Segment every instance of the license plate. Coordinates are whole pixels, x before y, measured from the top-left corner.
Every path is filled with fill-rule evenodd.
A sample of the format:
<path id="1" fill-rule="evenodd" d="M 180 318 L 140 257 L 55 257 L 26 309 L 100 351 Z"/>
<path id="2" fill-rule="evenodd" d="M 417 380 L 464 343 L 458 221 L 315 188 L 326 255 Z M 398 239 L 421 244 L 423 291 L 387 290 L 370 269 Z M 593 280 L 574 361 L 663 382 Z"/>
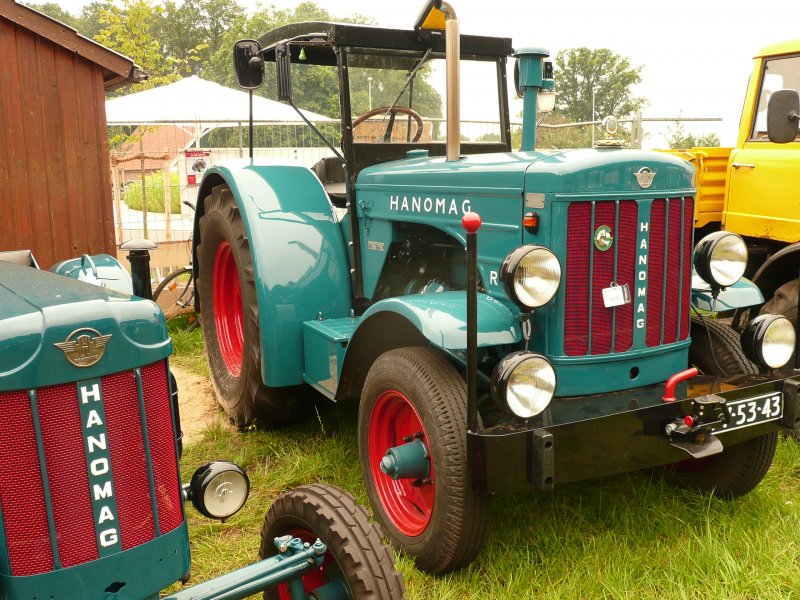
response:
<path id="1" fill-rule="evenodd" d="M 783 416 L 783 392 L 774 392 L 755 397 L 727 402 L 731 415 L 730 422 L 724 425 L 717 431 L 728 431 L 778 419 Z"/>

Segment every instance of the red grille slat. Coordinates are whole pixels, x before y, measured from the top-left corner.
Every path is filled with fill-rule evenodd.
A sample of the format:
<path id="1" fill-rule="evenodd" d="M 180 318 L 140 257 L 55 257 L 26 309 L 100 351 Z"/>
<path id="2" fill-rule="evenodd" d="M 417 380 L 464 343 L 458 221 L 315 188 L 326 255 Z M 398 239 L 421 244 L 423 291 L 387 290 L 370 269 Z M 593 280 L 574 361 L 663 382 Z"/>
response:
<path id="1" fill-rule="evenodd" d="M 156 363 L 143 368 L 141 374 L 146 407 L 148 434 L 151 450 L 151 459 L 153 467 L 160 530 L 162 534 L 172 531 L 184 521 L 175 443 L 175 436 L 171 414 L 171 410 L 167 371 L 165 363 Z"/>
<path id="2" fill-rule="evenodd" d="M 667 253 L 667 278 L 666 290 L 675 290 L 665 296 L 664 331 L 663 344 L 673 343 L 678 340 L 678 329 L 679 317 L 678 313 L 679 297 L 678 291 L 681 283 L 681 255 L 683 250 L 681 242 L 681 232 L 683 221 L 681 198 L 672 198 L 669 203 L 668 214 L 668 221 L 669 243 Z"/>
<path id="3" fill-rule="evenodd" d="M 129 371 L 113 374 L 102 379 L 102 389 L 106 418 L 114 488 L 120 527 L 120 535 L 123 549 L 127 550 L 155 538 L 155 528 L 152 511 L 147 463 L 138 400 L 136 380 L 134 373 Z"/>
<path id="4" fill-rule="evenodd" d="M 646 343 L 648 347 L 653 347 L 661 344 L 662 308 L 662 301 L 664 293 L 664 251 L 667 232 L 666 223 L 666 201 L 662 199 L 652 201 L 650 216 L 649 230 L 647 290 L 646 337 Z M 670 236 L 669 242 L 673 241 Z"/>
<path id="5" fill-rule="evenodd" d="M 618 230 L 615 235 L 615 242 L 617 246 L 617 284 L 629 283 L 630 292 L 633 296 L 633 302 L 615 308 L 615 333 L 614 352 L 624 352 L 630 350 L 633 344 L 634 312 L 636 288 L 635 277 L 636 246 L 638 222 L 638 208 L 635 201 L 628 200 L 619 202 L 619 223 Z"/>
<path id="6" fill-rule="evenodd" d="M 38 408 L 57 538 L 59 557 L 63 566 L 68 567 L 98 558 L 91 495 L 84 456 L 84 445 L 80 411 L 75 383 L 39 389 L 37 393 Z"/>
<path id="7" fill-rule="evenodd" d="M 589 262 L 592 247 L 591 216 L 591 205 L 587 202 L 570 204 L 568 211 L 567 259 L 566 263 L 565 290 L 564 351 L 569 356 L 586 355 L 588 348 L 588 310 L 590 289 L 589 272 Z"/>
<path id="8" fill-rule="evenodd" d="M 590 350 L 591 354 L 606 354 L 611 351 L 612 335 L 612 321 L 613 309 L 605 307 L 602 294 L 602 289 L 610 286 L 612 282 L 616 283 L 614 276 L 614 243 L 607 251 L 601 251 L 592 243 L 591 250 L 593 257 L 592 269 L 593 273 L 592 301 L 591 340 Z M 616 243 L 617 233 L 615 229 L 616 202 L 597 202 L 595 209 L 594 229 L 604 225 L 611 227 L 611 234 Z"/>
<path id="9" fill-rule="evenodd" d="M 691 280 L 693 238 L 692 234 L 694 221 L 694 198 L 688 196 L 684 202 L 683 225 L 684 234 L 683 243 L 683 251 L 682 294 L 680 309 L 680 340 L 684 340 L 688 338 L 689 334 L 690 310 Z"/>
<path id="10" fill-rule="evenodd" d="M 0 407 L 5 421 L 0 429 L 0 506 L 4 522 L 11 572 L 15 576 L 24 576 L 53 570 L 54 559 L 51 547 L 44 492 L 30 402 L 27 392 L 0 393 Z"/>

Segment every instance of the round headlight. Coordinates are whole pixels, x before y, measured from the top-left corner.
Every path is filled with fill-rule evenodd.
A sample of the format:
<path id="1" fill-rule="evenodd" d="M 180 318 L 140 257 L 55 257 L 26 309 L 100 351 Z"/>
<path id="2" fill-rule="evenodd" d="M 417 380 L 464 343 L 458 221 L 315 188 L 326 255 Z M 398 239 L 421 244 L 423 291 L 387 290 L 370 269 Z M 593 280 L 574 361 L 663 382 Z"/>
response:
<path id="1" fill-rule="evenodd" d="M 782 367 L 789 361 L 795 349 L 795 331 L 793 325 L 786 317 L 779 315 L 764 314 L 755 318 L 748 323 L 741 335 L 742 348 L 749 359 L 765 368 L 776 369 Z"/>
<path id="2" fill-rule="evenodd" d="M 240 510 L 244 504 L 249 494 L 249 480 L 245 472 L 235 464 L 223 461 L 215 461 L 199 468 L 194 474 L 189 486 L 189 495 L 193 505 L 204 516 L 215 519 L 225 520 Z"/>
<path id="3" fill-rule="evenodd" d="M 732 285 L 739 281 L 743 275 L 747 264 L 748 256 L 747 248 L 743 239 L 737 235 L 729 232 L 714 232 L 704 237 L 695 247 L 694 265 L 699 276 L 712 286 L 727 287 Z"/>
<path id="4" fill-rule="evenodd" d="M 530 418 L 539 414 L 547 408 L 556 390 L 556 377 L 554 369 L 547 359 L 540 355 L 525 351 L 509 354 L 496 367 L 492 376 L 492 390 L 494 398 L 503 409 L 520 418 Z"/>
<path id="5" fill-rule="evenodd" d="M 561 280 L 561 268 L 558 260 L 551 250 L 540 246 L 527 245 L 518 248 L 509 254 L 501 265 L 500 278 L 504 283 L 507 293 L 512 300 L 524 308 L 531 309 L 544 305 L 552 299 L 556 292 Z"/>

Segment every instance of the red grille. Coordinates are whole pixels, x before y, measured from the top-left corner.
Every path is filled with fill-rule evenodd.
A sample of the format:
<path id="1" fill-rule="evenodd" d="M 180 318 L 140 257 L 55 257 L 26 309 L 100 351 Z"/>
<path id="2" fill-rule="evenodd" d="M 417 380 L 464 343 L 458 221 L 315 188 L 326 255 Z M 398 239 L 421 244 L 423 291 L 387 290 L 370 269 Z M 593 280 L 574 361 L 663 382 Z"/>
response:
<path id="1" fill-rule="evenodd" d="M 170 399 L 167 372 L 165 363 L 157 363 L 142 368 L 142 377 L 148 425 L 148 432 L 154 476 L 160 530 L 162 534 L 173 530 L 183 522 L 183 507 L 181 499 L 173 423 L 170 417 Z"/>
<path id="2" fill-rule="evenodd" d="M 28 396 L 25 392 L 0 393 L 0 409 L 3 415 L 3 424 L 0 428 L 0 505 L 4 522 L 11 572 L 15 576 L 29 575 L 52 570 L 54 562 L 50 542 L 43 487 L 30 403 Z"/>
<path id="3" fill-rule="evenodd" d="M 637 299 L 637 242 L 639 214 L 638 202 L 631 200 L 616 201 L 574 202 L 568 208 L 569 229 L 565 275 L 564 353 L 569 356 L 595 355 L 626 351 L 633 348 Z M 685 339 L 688 334 L 693 198 L 653 199 L 651 206 L 648 235 L 645 342 L 650 347 Z M 620 285 L 628 283 L 633 302 L 614 308 L 605 308 L 601 291 L 613 282 Z M 602 224 L 612 228 L 614 244 L 608 251 L 599 251 L 594 244 L 594 233 Z"/>
<path id="4" fill-rule="evenodd" d="M 94 524 L 76 384 L 71 383 L 35 390 L 59 558 L 64 568 L 98 559 Z M 0 393 L 0 410 L 5 417 L 0 433 L 0 501 L 12 576 L 30 575 L 51 571 L 54 567 L 44 491 L 29 397 L 25 391 Z M 122 549 L 128 549 L 155 538 L 147 459 L 144 446 L 135 373 L 128 371 L 102 377 L 101 383 Z M 148 423 L 147 427 L 161 533 L 175 529 L 183 520 L 167 375 L 166 362 L 159 362 L 142 368 L 142 380 Z"/>

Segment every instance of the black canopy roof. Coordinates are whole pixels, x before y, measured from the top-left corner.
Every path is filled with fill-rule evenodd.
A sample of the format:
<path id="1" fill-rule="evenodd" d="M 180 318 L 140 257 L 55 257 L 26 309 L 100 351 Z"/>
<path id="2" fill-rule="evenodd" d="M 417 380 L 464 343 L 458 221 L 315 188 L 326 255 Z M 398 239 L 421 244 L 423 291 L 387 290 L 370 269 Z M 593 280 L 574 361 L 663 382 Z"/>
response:
<path id="1" fill-rule="evenodd" d="M 259 42 L 265 50 L 264 55 L 265 60 L 274 60 L 274 46 L 281 42 L 291 40 L 304 48 L 305 58 L 303 62 L 310 64 L 336 64 L 336 58 L 332 51 L 333 47 L 370 48 L 423 52 L 429 48 L 436 52 L 445 52 L 445 38 L 443 32 L 402 30 L 350 24 L 323 22 L 300 22 L 286 25 L 272 30 L 259 38 Z M 512 52 L 511 38 L 461 35 L 460 43 L 462 58 L 479 57 L 493 58 L 509 56 Z M 299 50 L 291 52 L 293 63 Z"/>

